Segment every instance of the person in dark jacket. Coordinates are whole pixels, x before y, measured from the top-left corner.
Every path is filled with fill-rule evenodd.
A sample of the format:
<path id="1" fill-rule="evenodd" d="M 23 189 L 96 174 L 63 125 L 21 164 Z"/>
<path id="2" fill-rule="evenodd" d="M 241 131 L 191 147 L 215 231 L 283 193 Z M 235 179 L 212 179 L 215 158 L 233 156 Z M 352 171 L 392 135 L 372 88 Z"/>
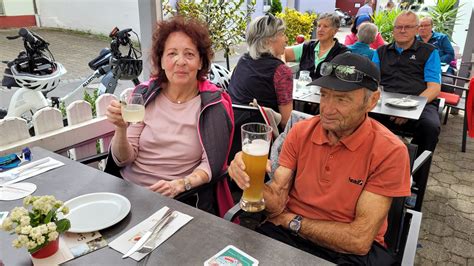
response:
<path id="1" fill-rule="evenodd" d="M 331 61 L 336 56 L 343 53 L 348 52 L 347 47 L 339 43 L 335 36 L 339 29 L 340 25 L 340 21 L 339 17 L 333 14 L 325 13 L 320 16 L 316 22 L 317 37 L 317 41 L 312 41 L 297 45 L 288 47 L 285 50 L 285 61 L 290 61 L 299 62 L 299 70 L 310 70 L 310 75 L 313 80 L 320 77 L 320 67 L 321 63 Z"/>
<path id="2" fill-rule="evenodd" d="M 242 56 L 234 70 L 232 76 L 228 90 L 233 103 L 243 105 L 247 105 L 255 99 L 258 101 L 259 105 L 270 108 L 282 115 L 280 126 L 284 129 L 293 108 L 293 101 L 292 97 L 293 87 L 293 76 L 291 70 L 280 58 L 284 51 L 288 40 L 284 32 L 285 28 L 283 20 L 270 14 L 254 19 L 249 25 L 246 37 L 249 51 Z"/>

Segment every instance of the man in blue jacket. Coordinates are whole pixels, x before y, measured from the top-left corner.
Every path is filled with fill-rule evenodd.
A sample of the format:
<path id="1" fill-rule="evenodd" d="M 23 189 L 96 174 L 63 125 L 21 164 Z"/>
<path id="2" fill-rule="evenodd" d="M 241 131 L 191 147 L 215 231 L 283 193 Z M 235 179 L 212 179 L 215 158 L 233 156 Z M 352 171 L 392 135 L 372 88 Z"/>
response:
<path id="1" fill-rule="evenodd" d="M 441 63 L 450 64 L 454 59 L 454 50 L 452 46 L 448 36 L 442 33 L 433 31 L 433 23 L 432 18 L 428 17 L 423 17 L 425 18 L 420 19 L 419 29 L 419 33 L 417 39 L 426 43 L 429 43 L 433 45 L 438 49 Z"/>
<path id="2" fill-rule="evenodd" d="M 440 58 L 441 63 L 446 65 L 450 65 L 455 58 L 454 50 L 452 46 L 448 36 L 442 33 L 433 31 L 433 21 L 431 17 L 425 17 L 421 19 L 420 18 L 419 31 L 417 38 L 420 41 L 434 45 L 438 50 Z M 442 83 L 454 84 L 454 80 L 449 77 L 442 77 Z M 446 86 L 442 86 L 441 91 L 452 92 L 455 90 L 453 88 Z M 449 66 L 445 73 L 452 74 L 456 74 L 452 66 Z"/>

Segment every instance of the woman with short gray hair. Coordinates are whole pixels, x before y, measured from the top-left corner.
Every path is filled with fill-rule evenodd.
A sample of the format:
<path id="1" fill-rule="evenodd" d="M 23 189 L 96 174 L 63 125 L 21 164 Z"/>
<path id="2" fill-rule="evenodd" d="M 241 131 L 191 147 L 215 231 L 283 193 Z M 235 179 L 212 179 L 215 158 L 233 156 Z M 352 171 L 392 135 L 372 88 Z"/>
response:
<path id="1" fill-rule="evenodd" d="M 322 63 L 331 61 L 335 56 L 348 51 L 346 47 L 338 42 L 335 36 L 339 29 L 340 25 L 340 18 L 335 14 L 327 13 L 320 15 L 315 23 L 317 40 L 301 44 L 288 47 L 285 50 L 285 60 L 290 61 L 299 62 L 299 70 L 306 70 L 310 71 L 310 75 L 313 80 L 318 78 L 321 76 L 320 71 L 320 67 Z"/>
<path id="2" fill-rule="evenodd" d="M 370 44 L 374 41 L 377 35 L 378 31 L 378 29 L 376 25 L 372 23 L 367 22 L 360 25 L 357 34 L 358 40 L 355 44 L 348 46 L 352 53 L 356 53 L 367 57 L 370 59 L 372 59 L 375 50 L 374 50 L 370 48 Z"/>
<path id="3" fill-rule="evenodd" d="M 284 52 L 288 40 L 285 34 L 285 26 L 283 20 L 270 14 L 256 18 L 249 24 L 246 36 L 248 48 L 248 53 L 244 54 L 239 60 L 237 65 L 234 70 L 231 78 L 228 91 L 234 104 L 248 105 L 255 98 L 261 106 L 268 107 L 281 114 L 282 118 L 280 124 L 281 130 L 285 127 L 293 107 L 292 99 L 293 83 L 293 78 L 291 70 L 280 58 Z M 239 114 L 235 114 L 236 124 L 239 119 Z"/>

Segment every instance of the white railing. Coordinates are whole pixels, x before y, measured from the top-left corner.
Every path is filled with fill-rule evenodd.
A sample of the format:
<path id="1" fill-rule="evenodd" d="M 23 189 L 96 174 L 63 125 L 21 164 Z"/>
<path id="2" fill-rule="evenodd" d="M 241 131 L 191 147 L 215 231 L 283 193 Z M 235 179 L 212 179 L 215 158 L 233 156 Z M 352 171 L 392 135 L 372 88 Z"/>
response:
<path id="1" fill-rule="evenodd" d="M 87 102 L 82 100 L 76 101 L 67 106 L 66 110 L 68 126 L 64 126 L 63 117 L 59 109 L 50 107 L 44 108 L 35 113 L 32 119 L 32 123 L 35 131 L 35 136 L 30 136 L 27 121 L 20 118 L 9 118 L 0 120 L 0 156 L 16 152 L 20 152 L 23 148 L 37 146 L 59 153 L 68 154 L 71 158 L 76 160 L 106 151 L 114 132 L 114 126 L 106 120 L 105 116 L 106 108 L 112 100 L 117 98 L 115 95 L 109 94 L 100 95 L 95 103 L 96 107 L 97 117 L 93 119 L 91 105 Z M 100 140 L 100 146 L 98 151 L 96 144 L 96 140 Z"/>

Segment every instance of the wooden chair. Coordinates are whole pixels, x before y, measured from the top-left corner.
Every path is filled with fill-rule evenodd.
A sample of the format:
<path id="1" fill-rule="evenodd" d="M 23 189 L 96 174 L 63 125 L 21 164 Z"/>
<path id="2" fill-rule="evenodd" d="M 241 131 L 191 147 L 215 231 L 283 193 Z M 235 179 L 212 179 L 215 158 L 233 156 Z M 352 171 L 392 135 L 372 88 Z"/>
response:
<path id="1" fill-rule="evenodd" d="M 462 98 L 459 94 L 453 93 L 441 92 L 438 98 L 442 98 L 445 99 L 445 106 L 446 111 L 444 119 L 443 124 L 447 124 L 448 117 L 451 109 L 460 110 L 464 111 L 463 131 L 462 138 L 462 142 L 461 151 L 464 152 L 466 151 L 467 137 L 468 129 L 474 130 L 472 128 L 474 123 L 468 119 L 471 117 L 473 110 L 472 111 L 473 106 L 472 103 L 474 100 L 474 94 L 469 92 L 470 88 L 474 88 L 474 78 L 469 79 L 461 77 L 451 75 L 447 74 L 443 74 L 443 76 L 447 76 L 452 78 L 458 80 L 469 82 L 468 88 L 463 87 L 451 84 L 443 84 L 443 86 L 450 87 L 463 92 Z M 471 105 L 467 104 L 471 101 Z"/>

